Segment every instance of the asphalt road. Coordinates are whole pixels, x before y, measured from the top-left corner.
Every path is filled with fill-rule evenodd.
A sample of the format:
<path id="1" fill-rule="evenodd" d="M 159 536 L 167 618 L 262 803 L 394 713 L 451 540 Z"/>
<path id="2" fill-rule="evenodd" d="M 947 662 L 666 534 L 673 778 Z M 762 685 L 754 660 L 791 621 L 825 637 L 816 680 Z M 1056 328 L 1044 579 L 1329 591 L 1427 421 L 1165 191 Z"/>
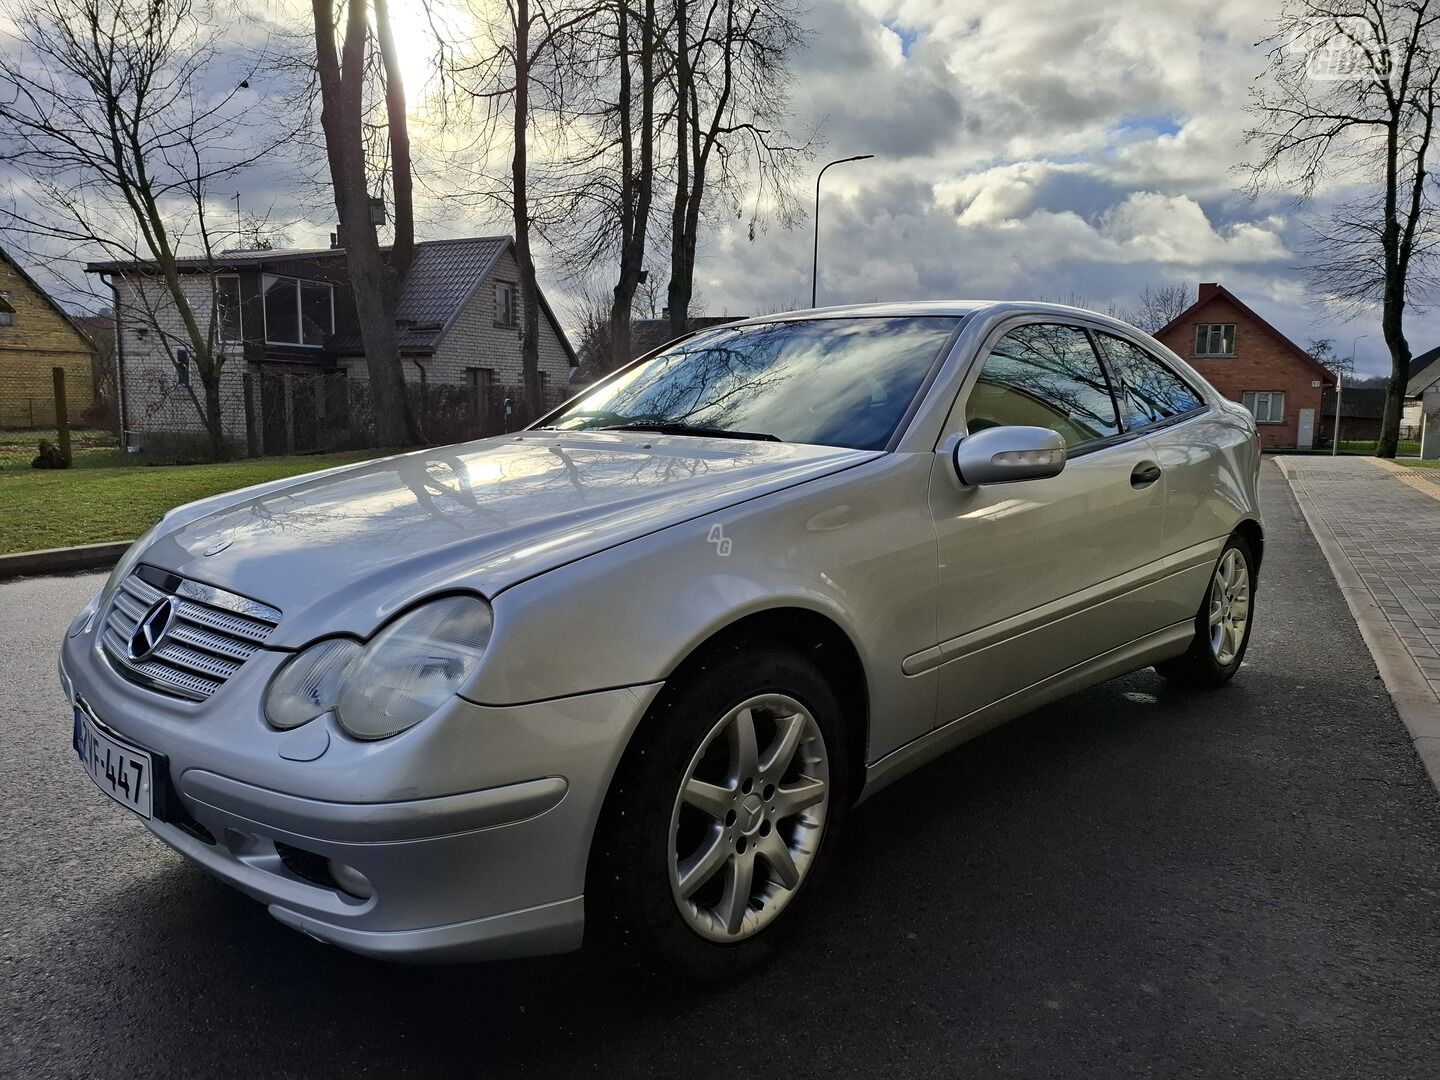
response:
<path id="1" fill-rule="evenodd" d="M 75 764 L 52 660 L 68 616 L 98 584 L 97 577 L 24 581 L 0 586 L 0 693 L 7 705 L 0 733 L 0 1070 L 7 1077 L 633 1076 L 1115 1076 L 1412 1077 L 1440 1075 L 1440 803 L 1410 748 L 1330 574 L 1275 469 L 1267 465 L 1265 492 L 1270 537 L 1248 665 L 1226 691 L 1186 698 L 1145 672 L 1098 687 L 985 736 L 879 796 L 852 816 L 842 858 L 794 951 L 742 984 L 681 992 L 628 978 L 587 955 L 491 966 L 420 968 L 381 965 L 326 948 L 272 922 L 262 908 L 184 863 L 97 792 Z"/>

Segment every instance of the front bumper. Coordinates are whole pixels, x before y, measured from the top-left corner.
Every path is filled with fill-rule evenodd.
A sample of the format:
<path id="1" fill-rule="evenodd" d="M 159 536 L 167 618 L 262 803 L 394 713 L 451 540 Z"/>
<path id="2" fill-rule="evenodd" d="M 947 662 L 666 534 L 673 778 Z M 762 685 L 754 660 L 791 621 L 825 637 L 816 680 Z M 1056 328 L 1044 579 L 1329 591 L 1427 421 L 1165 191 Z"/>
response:
<path id="1" fill-rule="evenodd" d="M 524 705 L 489 708 L 456 698 L 444 711 L 394 739 L 368 743 L 350 739 L 326 716 L 291 732 L 274 732 L 259 717 L 258 692 L 247 696 L 239 675 L 201 707 L 172 700 L 120 680 L 86 634 L 65 641 L 60 671 L 65 690 L 118 738 L 165 757 L 168 770 L 167 812 L 144 824 L 172 848 L 265 905 L 276 919 L 311 936 L 365 955 L 406 960 L 451 961 L 562 952 L 579 946 L 583 931 L 583 890 L 591 837 L 616 763 L 659 685 L 618 689 Z M 253 689 L 269 676 L 258 670 L 242 681 Z M 294 760 L 304 732 L 304 756 L 325 745 L 312 759 Z"/>

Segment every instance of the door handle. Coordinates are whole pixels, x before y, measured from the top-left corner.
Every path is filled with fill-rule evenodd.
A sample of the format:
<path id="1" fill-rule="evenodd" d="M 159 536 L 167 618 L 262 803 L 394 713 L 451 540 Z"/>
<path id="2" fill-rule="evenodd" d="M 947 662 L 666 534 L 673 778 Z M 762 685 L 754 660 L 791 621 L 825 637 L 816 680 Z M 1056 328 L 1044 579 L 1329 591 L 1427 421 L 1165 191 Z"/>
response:
<path id="1" fill-rule="evenodd" d="M 1157 463 L 1149 461 L 1143 461 L 1135 466 L 1131 474 L 1130 480 L 1132 487 L 1137 488 L 1147 487 L 1159 480 L 1163 472 Z"/>

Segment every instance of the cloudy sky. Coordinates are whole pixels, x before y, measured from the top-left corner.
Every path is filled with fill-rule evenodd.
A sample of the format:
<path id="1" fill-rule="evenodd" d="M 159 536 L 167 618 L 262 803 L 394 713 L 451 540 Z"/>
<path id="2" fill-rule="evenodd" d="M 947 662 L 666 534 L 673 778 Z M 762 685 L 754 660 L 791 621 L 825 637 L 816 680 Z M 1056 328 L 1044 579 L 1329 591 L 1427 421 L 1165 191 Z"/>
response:
<path id="1" fill-rule="evenodd" d="M 1342 323 L 1307 303 L 1296 252 L 1303 235 L 1301 217 L 1286 198 L 1252 202 L 1234 192 L 1248 88 L 1265 63 L 1259 43 L 1276 8 L 1263 0 L 1182 0 L 1161 5 L 1145 0 L 1032 0 L 1008 4 L 962 0 L 820 0 L 809 10 L 813 45 L 798 61 L 797 117 L 821 123 L 830 157 L 872 152 L 877 160 L 838 167 L 827 174 L 821 216 L 822 302 L 909 297 L 1077 297 L 1099 306 L 1128 303 L 1148 284 L 1224 282 L 1303 345 L 1313 336 L 1341 338 L 1344 352 L 1356 334 L 1371 333 L 1357 348 L 1360 369 L 1385 370 L 1377 319 Z M 741 311 L 770 297 L 805 298 L 810 257 L 808 222 L 793 234 L 771 231 L 751 245 L 740 232 L 711 242 L 703 268 L 705 298 Z M 1417 325 L 1416 352 L 1429 346 L 1431 326 Z"/>
<path id="2" fill-rule="evenodd" d="M 984 0 L 816 0 L 807 17 L 814 38 L 797 64 L 796 121 L 821 124 L 827 158 L 874 152 L 876 160 L 836 167 L 826 175 L 821 218 L 821 302 L 914 297 L 1077 297 L 1097 306 L 1129 304 L 1145 285 L 1222 281 L 1303 345 L 1312 337 L 1333 337 L 1344 352 L 1358 333 L 1357 368 L 1376 372 L 1388 370 L 1376 318 L 1343 323 L 1311 304 L 1295 267 L 1304 233 L 1301 215 L 1286 197 L 1253 202 L 1235 192 L 1248 90 L 1266 62 L 1260 43 L 1279 5 L 1265 0 L 1025 0 L 1002 5 Z M 794 232 L 771 230 L 751 244 L 741 230 L 712 239 L 700 271 L 708 305 L 738 311 L 808 298 L 810 219 Z M 1416 320 L 1412 342 L 1416 353 L 1440 341 L 1440 322 Z"/>
<path id="3" fill-rule="evenodd" d="M 840 166 L 826 174 L 822 211 L 820 302 L 950 297 L 1079 299 L 1098 307 L 1131 305 L 1143 287 L 1219 280 L 1303 345 L 1314 337 L 1334 337 L 1342 353 L 1362 333 L 1356 364 L 1363 373 L 1387 369 L 1376 317 L 1344 323 L 1310 304 L 1296 265 L 1303 232 L 1302 214 L 1280 195 L 1254 203 L 1234 191 L 1248 88 L 1265 63 L 1259 43 L 1276 8 L 1272 0 L 1011 0 L 809 0 L 809 47 L 795 57 L 792 132 L 819 132 L 818 161 L 871 152 L 875 160 Z M 696 283 L 706 312 L 740 314 L 808 304 L 813 219 L 808 212 L 794 230 L 771 225 L 751 239 L 746 220 L 711 231 L 702 248 Z M 287 169 L 247 178 L 245 206 L 275 209 L 295 244 L 325 243 L 334 209 L 314 193 L 299 197 Z M 503 218 L 447 210 L 424 215 L 422 237 L 508 230 Z M 1440 319 L 1415 319 L 1410 340 L 1416 353 L 1440 342 Z M 564 267 L 542 263 L 542 280 L 565 311 Z M 657 250 L 649 264 L 663 269 L 666 253 Z"/>

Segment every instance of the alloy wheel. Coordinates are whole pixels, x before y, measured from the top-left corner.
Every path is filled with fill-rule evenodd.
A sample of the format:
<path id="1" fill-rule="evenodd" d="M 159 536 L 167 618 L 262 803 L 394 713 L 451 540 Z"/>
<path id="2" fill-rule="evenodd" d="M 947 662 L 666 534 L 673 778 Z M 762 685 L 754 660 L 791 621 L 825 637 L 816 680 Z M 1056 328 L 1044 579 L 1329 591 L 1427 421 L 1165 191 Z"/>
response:
<path id="1" fill-rule="evenodd" d="M 1244 641 L 1250 613 L 1250 584 L 1247 564 L 1240 551 L 1230 548 L 1221 558 L 1212 581 L 1209 609 L 1210 642 L 1213 655 L 1219 664 L 1227 666 L 1233 663 Z"/>
<path id="2" fill-rule="evenodd" d="M 669 872 L 672 894 L 687 925 L 702 937 L 715 942 L 735 942 L 754 935 L 774 921 L 798 891 L 812 865 L 822 839 L 830 799 L 829 760 L 824 738 L 813 716 L 799 701 L 782 694 L 763 694 L 741 702 L 716 723 L 691 760 L 678 791 L 672 813 L 669 838 Z"/>

